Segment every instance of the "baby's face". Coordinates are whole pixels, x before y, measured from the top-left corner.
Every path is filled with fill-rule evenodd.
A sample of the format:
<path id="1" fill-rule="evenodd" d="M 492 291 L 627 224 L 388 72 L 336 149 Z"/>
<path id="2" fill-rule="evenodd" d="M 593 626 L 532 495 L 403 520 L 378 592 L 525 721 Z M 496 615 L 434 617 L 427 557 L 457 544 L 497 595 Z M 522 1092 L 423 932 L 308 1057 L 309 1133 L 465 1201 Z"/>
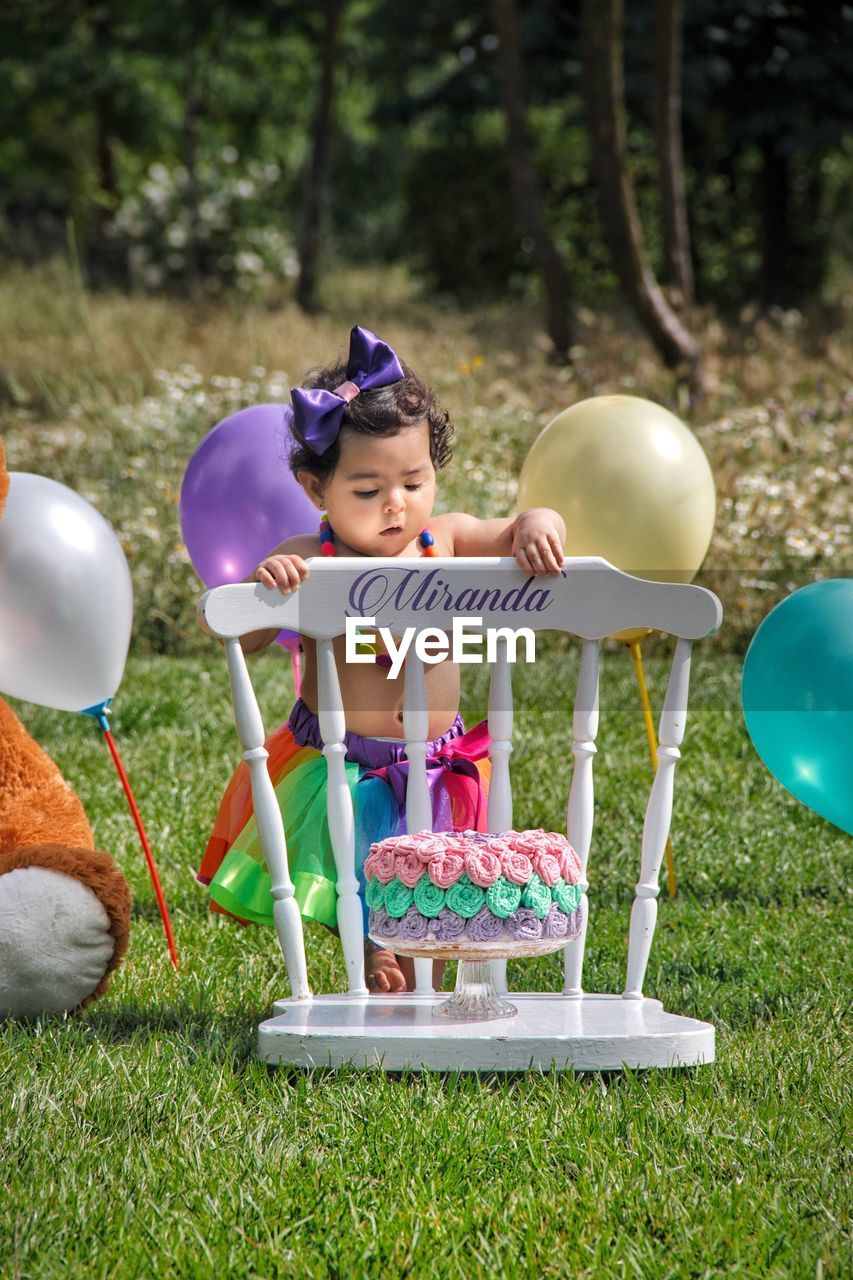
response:
<path id="1" fill-rule="evenodd" d="M 428 424 L 424 422 L 415 426 L 403 428 L 394 436 L 376 438 L 363 435 L 345 427 L 341 433 L 341 457 L 333 476 L 326 486 L 322 498 L 332 528 L 340 540 L 359 553 L 372 556 L 398 556 L 427 524 L 434 505 L 436 474 L 430 457 Z"/>

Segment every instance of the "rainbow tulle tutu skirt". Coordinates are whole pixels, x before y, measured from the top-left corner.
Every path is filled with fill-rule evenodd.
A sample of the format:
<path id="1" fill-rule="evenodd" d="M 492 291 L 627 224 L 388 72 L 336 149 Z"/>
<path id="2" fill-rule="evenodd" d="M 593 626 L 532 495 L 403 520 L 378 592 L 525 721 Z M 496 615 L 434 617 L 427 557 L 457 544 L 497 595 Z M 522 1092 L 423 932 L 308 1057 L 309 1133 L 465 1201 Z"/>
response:
<path id="1" fill-rule="evenodd" d="M 284 822 L 289 872 L 303 917 L 334 927 L 336 923 L 336 874 L 327 818 L 327 771 L 317 717 L 298 699 L 288 720 L 267 739 L 268 767 Z M 274 924 L 270 876 L 262 853 L 252 806 L 249 771 L 245 761 L 239 765 L 225 791 L 197 878 L 210 887 L 212 909 L 230 914 L 242 921 Z M 373 843 L 407 832 L 405 806 L 408 765 L 403 741 L 374 739 L 346 733 L 346 772 L 355 814 L 355 860 L 367 930 L 364 864 Z M 460 716 L 445 734 L 428 744 L 427 769 L 434 831 L 486 830 L 490 740 L 485 722 L 466 733 Z"/>

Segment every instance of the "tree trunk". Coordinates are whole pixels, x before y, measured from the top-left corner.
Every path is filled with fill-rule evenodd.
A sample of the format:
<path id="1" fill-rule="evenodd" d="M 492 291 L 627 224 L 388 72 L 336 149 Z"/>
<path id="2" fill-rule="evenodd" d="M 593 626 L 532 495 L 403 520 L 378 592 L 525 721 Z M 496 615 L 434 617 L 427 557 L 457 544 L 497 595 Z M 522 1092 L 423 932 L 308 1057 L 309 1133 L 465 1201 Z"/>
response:
<path id="1" fill-rule="evenodd" d="M 655 53 L 654 68 L 656 149 L 658 158 L 664 258 L 664 280 L 676 293 L 678 302 L 687 310 L 692 306 L 694 293 L 683 164 L 681 117 L 682 113 L 682 67 L 683 17 L 682 0 L 655 0 Z"/>
<path id="2" fill-rule="evenodd" d="M 774 303 L 785 304 L 793 294 L 789 287 L 790 269 L 790 177 L 788 157 L 778 147 L 772 138 L 765 137 L 761 143 L 762 165 L 760 184 L 762 259 L 760 282 L 761 299 L 765 306 Z"/>
<path id="3" fill-rule="evenodd" d="M 525 116 L 525 94 L 523 62 L 514 0 L 493 0 L 494 15 L 499 39 L 500 76 L 507 129 L 508 159 L 513 197 L 518 215 L 527 236 L 532 240 L 535 259 L 542 275 L 546 299 L 547 330 L 558 356 L 565 357 L 572 340 L 565 271 L 559 253 L 544 223 Z"/>
<path id="4" fill-rule="evenodd" d="M 632 182 L 628 170 L 622 66 L 622 0 L 583 0 L 581 19 L 583 83 L 593 169 L 602 220 L 614 264 L 627 298 L 667 365 L 689 364 L 697 381 L 700 362 L 699 346 L 665 299 L 651 269 L 642 234 Z"/>
<path id="5" fill-rule="evenodd" d="M 115 96 L 111 88 L 104 87 L 95 91 L 93 99 L 93 108 L 95 127 L 95 157 L 99 188 L 105 199 L 98 205 L 101 223 L 107 222 L 114 212 L 118 201 L 118 190 L 114 155 L 112 130 L 114 111 Z"/>
<path id="6" fill-rule="evenodd" d="M 188 275 L 192 288 L 197 285 L 201 272 L 201 246 L 199 232 L 199 193 L 197 172 L 199 123 L 201 112 L 201 98 L 198 86 L 198 57 L 194 40 L 187 55 L 182 140 L 183 163 L 187 173 L 186 201 L 188 220 L 187 247 L 186 246 Z"/>
<path id="7" fill-rule="evenodd" d="M 119 192 L 114 150 L 115 84 L 113 77 L 106 68 L 110 65 L 106 58 L 114 43 L 111 14 L 108 8 L 94 7 L 91 13 L 91 24 L 93 51 L 99 69 L 92 98 L 92 106 L 94 133 L 94 158 L 99 190 L 99 195 L 94 208 L 94 237 L 89 256 L 92 260 L 90 266 L 98 276 L 110 278 L 126 274 L 124 257 L 114 239 L 110 239 L 110 226 L 119 203 Z"/>
<path id="8" fill-rule="evenodd" d="M 319 96 L 312 128 L 311 150 L 306 170 L 303 194 L 302 222 L 298 248 L 300 271 L 296 289 L 297 303 L 307 314 L 317 310 L 316 290 L 324 208 L 326 201 L 326 170 L 334 97 L 334 74 L 341 14 L 344 0 L 325 0 Z"/>

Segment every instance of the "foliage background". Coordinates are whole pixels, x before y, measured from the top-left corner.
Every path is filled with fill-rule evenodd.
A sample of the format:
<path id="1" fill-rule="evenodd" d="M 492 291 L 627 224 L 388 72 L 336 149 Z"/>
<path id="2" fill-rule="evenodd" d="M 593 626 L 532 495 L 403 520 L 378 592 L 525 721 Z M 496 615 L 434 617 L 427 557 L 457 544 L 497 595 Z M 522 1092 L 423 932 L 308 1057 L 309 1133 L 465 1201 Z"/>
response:
<path id="1" fill-rule="evenodd" d="M 68 219 L 95 278 L 129 277 L 139 288 L 202 281 L 216 289 L 230 279 L 232 253 L 210 243 L 225 229 L 297 240 L 326 5 L 274 0 L 250 8 L 234 0 L 135 0 L 117 7 L 100 0 L 8 0 L 0 24 L 0 249 L 32 260 L 65 248 Z M 537 296 L 531 253 L 510 200 L 497 62 L 498 43 L 490 6 L 468 0 L 434 0 L 412 7 L 385 0 L 350 0 L 342 6 L 336 69 L 337 106 L 330 142 L 328 253 L 345 264 L 402 261 L 440 292 L 463 298 Z M 684 13 L 683 106 L 685 165 L 699 299 L 731 311 L 755 299 L 786 306 L 838 301 L 838 267 L 850 250 L 849 192 L 853 70 L 850 10 L 843 5 L 730 0 L 691 0 Z M 573 288 L 582 302 L 598 305 L 616 290 L 594 207 L 581 99 L 577 0 L 531 0 L 519 8 L 531 134 L 548 226 L 567 258 Z M 630 156 L 646 237 L 658 263 L 660 240 L 652 133 L 654 16 L 651 3 L 625 7 L 625 60 Z M 169 191 L 197 178 L 206 190 L 195 244 Z M 256 189 L 222 208 L 215 187 Z"/>

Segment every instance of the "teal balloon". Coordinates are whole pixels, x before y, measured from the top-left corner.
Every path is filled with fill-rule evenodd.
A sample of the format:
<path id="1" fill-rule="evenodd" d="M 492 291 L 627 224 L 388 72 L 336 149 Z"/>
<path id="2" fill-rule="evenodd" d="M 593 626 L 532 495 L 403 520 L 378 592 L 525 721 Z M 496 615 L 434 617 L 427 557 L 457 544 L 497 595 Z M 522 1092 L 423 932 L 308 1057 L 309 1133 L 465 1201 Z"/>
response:
<path id="1" fill-rule="evenodd" d="M 777 605 L 761 623 L 752 640 L 745 659 L 742 682 L 742 704 L 746 725 L 754 746 L 768 770 L 798 800 L 845 831 L 853 833 L 853 579 L 829 579 L 802 588 Z"/>

